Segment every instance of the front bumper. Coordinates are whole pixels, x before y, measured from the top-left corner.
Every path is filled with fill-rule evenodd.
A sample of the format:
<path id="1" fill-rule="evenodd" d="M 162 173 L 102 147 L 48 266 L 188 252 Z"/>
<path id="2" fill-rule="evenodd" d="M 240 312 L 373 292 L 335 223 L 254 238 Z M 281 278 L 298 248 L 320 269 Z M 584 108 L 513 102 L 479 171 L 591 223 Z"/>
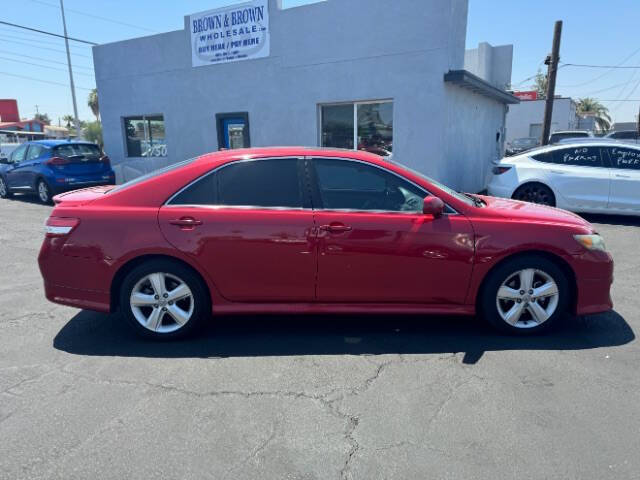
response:
<path id="1" fill-rule="evenodd" d="M 602 252 L 587 252 L 573 257 L 573 265 L 576 277 L 576 283 L 577 291 L 575 311 L 576 315 L 586 315 L 600 313 L 608 311 L 613 308 L 613 303 L 611 297 L 610 292 L 614 279 L 614 263 L 610 254 Z"/>

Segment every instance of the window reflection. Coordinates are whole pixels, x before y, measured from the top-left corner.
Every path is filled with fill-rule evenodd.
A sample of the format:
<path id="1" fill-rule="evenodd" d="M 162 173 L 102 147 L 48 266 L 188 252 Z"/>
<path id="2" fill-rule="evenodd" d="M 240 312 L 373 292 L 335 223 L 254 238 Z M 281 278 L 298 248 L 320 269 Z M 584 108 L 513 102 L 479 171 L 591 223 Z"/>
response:
<path id="1" fill-rule="evenodd" d="M 353 104 L 347 105 L 322 106 L 322 146 L 327 147 L 353 149 L 354 129 L 354 123 Z"/>

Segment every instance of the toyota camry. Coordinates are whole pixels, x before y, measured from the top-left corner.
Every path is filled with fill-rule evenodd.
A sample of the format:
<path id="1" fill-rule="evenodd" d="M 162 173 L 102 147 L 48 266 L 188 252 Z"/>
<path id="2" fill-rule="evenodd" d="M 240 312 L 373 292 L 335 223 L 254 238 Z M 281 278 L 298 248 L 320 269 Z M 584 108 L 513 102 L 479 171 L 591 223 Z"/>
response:
<path id="1" fill-rule="evenodd" d="M 121 185 L 87 188 L 55 196 L 55 207 L 45 225 L 45 238 L 38 258 L 47 298 L 53 302 L 101 312 L 117 312 L 135 331 L 152 338 L 171 338 L 191 334 L 215 315 L 244 314 L 319 313 L 479 315 L 501 331 L 528 335 L 550 329 L 568 315 L 592 314 L 612 309 L 610 290 L 614 265 L 602 239 L 589 223 L 570 212 L 525 202 L 459 193 L 403 166 L 367 152 L 298 148 L 291 147 L 226 151 L 200 156 Z"/>

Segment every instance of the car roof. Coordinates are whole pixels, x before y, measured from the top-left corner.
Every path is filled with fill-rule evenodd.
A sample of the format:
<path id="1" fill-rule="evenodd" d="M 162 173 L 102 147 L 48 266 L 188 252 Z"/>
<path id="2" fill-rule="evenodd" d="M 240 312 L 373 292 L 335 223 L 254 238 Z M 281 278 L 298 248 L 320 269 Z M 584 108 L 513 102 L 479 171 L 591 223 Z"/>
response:
<path id="1" fill-rule="evenodd" d="M 27 142 L 29 144 L 36 144 L 45 146 L 49 147 L 53 147 L 64 144 L 83 144 L 96 145 L 88 141 L 84 141 L 68 140 L 51 139 L 49 140 L 38 140 Z"/>
<path id="2" fill-rule="evenodd" d="M 347 149 L 312 147 L 294 147 L 286 146 L 284 147 L 269 147 L 253 148 L 230 150 L 224 150 L 203 155 L 199 157 L 197 161 L 207 162 L 214 161 L 225 162 L 244 158 L 248 159 L 252 158 L 269 157 L 319 157 L 346 158 L 365 161 L 370 161 L 377 162 L 384 161 L 383 157 L 364 151 L 359 151 Z"/>

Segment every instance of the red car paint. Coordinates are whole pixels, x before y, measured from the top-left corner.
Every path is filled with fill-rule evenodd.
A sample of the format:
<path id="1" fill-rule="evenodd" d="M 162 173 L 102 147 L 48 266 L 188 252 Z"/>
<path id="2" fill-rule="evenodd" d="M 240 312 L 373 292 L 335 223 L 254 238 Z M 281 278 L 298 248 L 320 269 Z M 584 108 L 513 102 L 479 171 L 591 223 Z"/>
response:
<path id="1" fill-rule="evenodd" d="M 72 232 L 66 236 L 46 236 L 39 257 L 47 298 L 53 302 L 105 312 L 117 309 L 117 286 L 124 268 L 149 256 L 166 256 L 180 260 L 198 271 L 210 289 L 213 313 L 392 313 L 474 314 L 483 279 L 502 260 L 522 252 L 542 252 L 559 262 L 569 274 L 575 295 L 574 314 L 596 313 L 613 308 L 609 292 L 613 277 L 613 261 L 608 253 L 587 250 L 574 240 L 572 235 L 593 233 L 593 227 L 578 216 L 561 210 L 497 198 L 481 197 L 486 203 L 484 209 L 470 205 L 405 169 L 366 152 L 295 148 L 272 148 L 226 151 L 205 155 L 182 167 L 111 193 L 103 186 L 58 195 L 51 217 L 79 219 Z M 336 212 L 317 210 L 281 210 L 168 206 L 164 203 L 177 191 L 208 172 L 228 162 L 269 157 L 313 157 L 353 159 L 383 167 L 430 191 L 455 210 L 457 215 L 392 214 L 369 212 Z"/>

